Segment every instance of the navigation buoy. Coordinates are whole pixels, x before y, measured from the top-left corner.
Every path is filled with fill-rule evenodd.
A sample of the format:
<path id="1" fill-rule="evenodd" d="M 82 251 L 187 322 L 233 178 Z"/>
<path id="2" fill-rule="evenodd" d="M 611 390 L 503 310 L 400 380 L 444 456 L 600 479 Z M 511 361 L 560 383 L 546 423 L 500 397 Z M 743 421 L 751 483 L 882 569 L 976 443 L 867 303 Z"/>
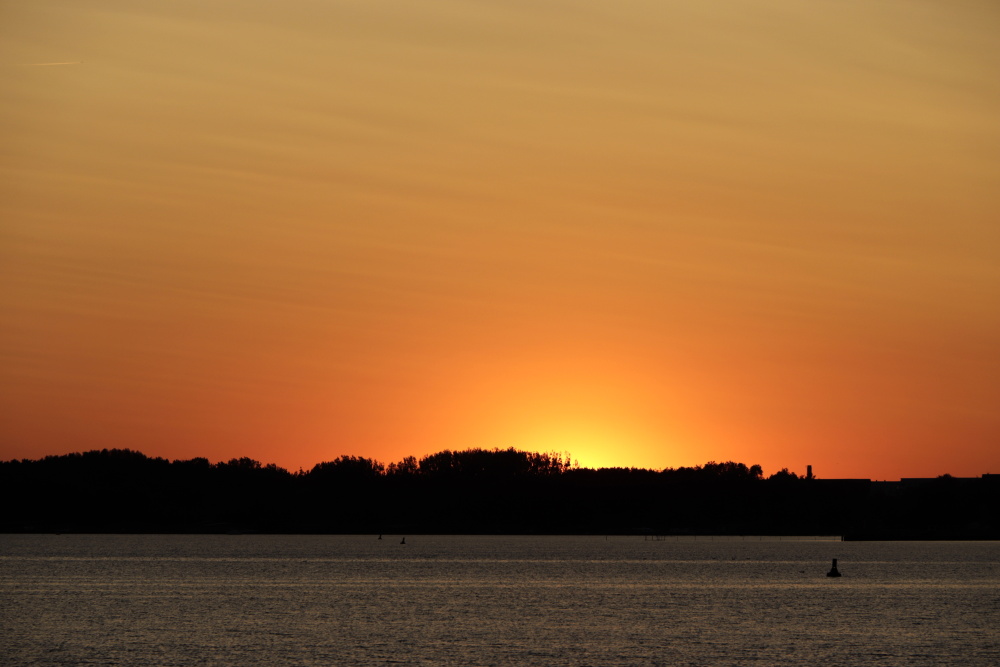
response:
<path id="1" fill-rule="evenodd" d="M 401 545 L 405 545 L 406 543 L 405 537 L 403 537 L 400 543 Z"/>
<path id="2" fill-rule="evenodd" d="M 827 574 L 828 577 L 840 577 L 842 576 L 837 567 L 837 560 L 835 557 L 832 561 L 832 568 Z"/>

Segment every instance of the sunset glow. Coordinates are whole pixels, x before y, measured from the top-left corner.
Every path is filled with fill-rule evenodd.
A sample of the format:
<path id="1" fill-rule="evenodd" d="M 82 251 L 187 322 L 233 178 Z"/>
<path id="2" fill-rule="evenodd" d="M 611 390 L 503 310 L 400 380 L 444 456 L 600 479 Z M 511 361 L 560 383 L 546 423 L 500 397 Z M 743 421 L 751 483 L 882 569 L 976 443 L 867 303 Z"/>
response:
<path id="1" fill-rule="evenodd" d="M 507 447 L 568 454 L 582 465 L 661 468 L 730 460 L 833 477 L 971 476 L 1000 471 L 1000 8 L 995 2 L 769 0 L 751 3 L 458 0 L 363 2 L 10 0 L 0 12 L 0 459 L 31 458 L 101 447 L 126 447 L 169 458 L 248 456 L 295 470 L 348 454 L 391 462 L 448 449 Z"/>

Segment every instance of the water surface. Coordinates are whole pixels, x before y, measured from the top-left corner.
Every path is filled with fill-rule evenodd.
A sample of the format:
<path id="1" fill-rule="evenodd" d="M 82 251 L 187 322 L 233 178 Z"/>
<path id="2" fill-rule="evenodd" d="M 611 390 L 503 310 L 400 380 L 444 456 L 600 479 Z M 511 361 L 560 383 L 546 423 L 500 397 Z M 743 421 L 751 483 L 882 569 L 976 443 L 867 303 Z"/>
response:
<path id="1" fill-rule="evenodd" d="M 212 536 L 0 535 L 0 644 L 5 664 L 285 664 L 638 665 L 799 664 L 817 662 L 842 665 L 1000 664 L 1000 543 L 849 543 L 820 539 L 590 537 L 428 536 L 360 536 Z M 841 579 L 825 577 L 833 557 L 840 559 Z"/>

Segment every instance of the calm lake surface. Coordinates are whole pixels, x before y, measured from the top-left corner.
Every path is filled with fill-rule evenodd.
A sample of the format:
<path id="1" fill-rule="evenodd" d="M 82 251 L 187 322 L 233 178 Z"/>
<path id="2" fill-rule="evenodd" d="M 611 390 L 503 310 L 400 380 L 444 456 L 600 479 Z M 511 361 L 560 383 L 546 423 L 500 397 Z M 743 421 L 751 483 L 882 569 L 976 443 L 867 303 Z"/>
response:
<path id="1" fill-rule="evenodd" d="M 723 538 L 564 537 L 446 536 L 394 536 L 304 536 L 0 535 L 0 664 L 248 664 L 661 665 L 780 664 L 881 665 L 1000 665 L 1000 543 L 846 543 L 829 539 Z M 841 579 L 826 578 L 833 557 L 839 558 Z"/>

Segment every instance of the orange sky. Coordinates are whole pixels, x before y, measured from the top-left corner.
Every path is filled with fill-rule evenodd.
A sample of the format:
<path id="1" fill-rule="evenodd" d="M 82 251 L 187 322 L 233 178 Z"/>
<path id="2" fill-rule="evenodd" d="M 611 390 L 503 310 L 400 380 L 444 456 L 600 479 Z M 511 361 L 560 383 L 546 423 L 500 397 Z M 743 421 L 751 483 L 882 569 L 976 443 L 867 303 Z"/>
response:
<path id="1" fill-rule="evenodd" d="M 0 23 L 0 459 L 31 458 L 101 447 L 126 447 L 169 458 L 248 456 L 295 470 L 348 453 L 392 462 L 449 448 L 502 447 L 568 452 L 583 465 L 664 468 L 730 459 L 832 478 L 1000 474 L 1000 32 L 1000 6 L 990 1 L 700 2 L 561 0 L 171 0 L 3 0 Z"/>

